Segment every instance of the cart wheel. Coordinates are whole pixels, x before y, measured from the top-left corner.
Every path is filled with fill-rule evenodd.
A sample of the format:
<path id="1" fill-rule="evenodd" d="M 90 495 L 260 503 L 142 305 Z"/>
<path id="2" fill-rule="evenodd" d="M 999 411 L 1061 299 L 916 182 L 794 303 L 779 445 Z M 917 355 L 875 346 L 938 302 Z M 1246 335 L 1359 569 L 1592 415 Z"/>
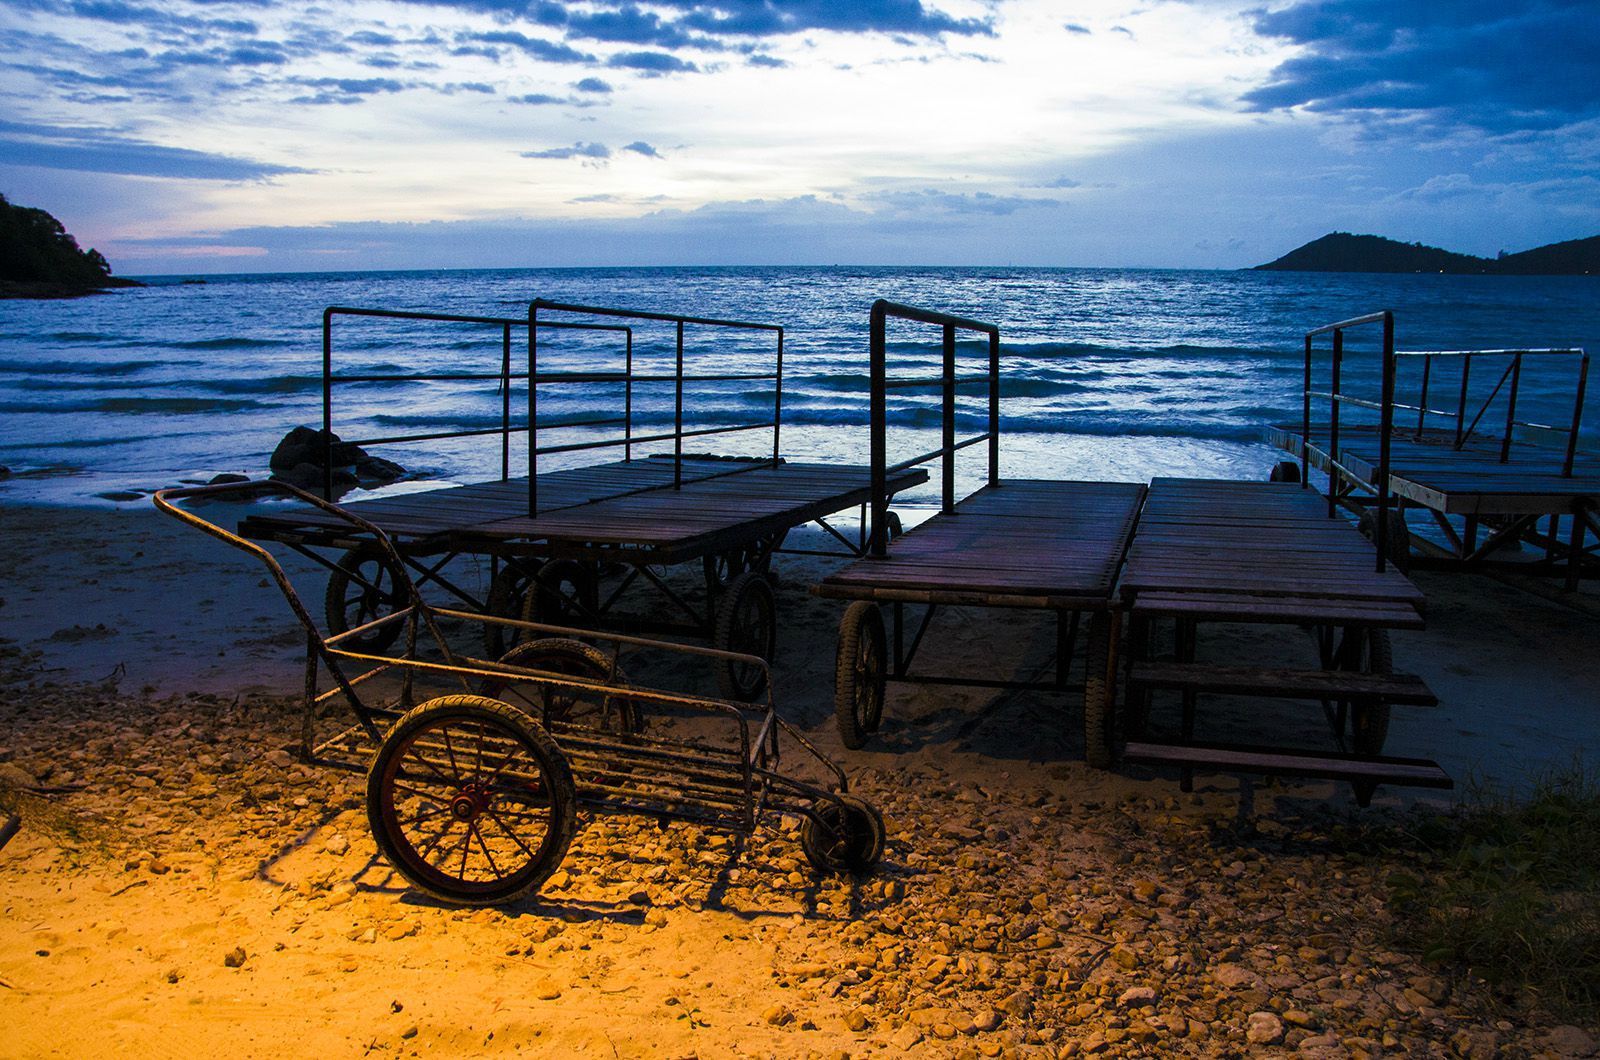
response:
<path id="1" fill-rule="evenodd" d="M 802 821 L 801 844 L 807 859 L 818 872 L 829 874 L 859 874 L 869 872 L 881 858 L 885 840 L 885 825 L 880 812 L 870 803 L 856 796 L 841 794 L 816 806 Z"/>
<path id="2" fill-rule="evenodd" d="M 841 739 L 847 748 L 858 749 L 866 743 L 868 736 L 879 729 L 885 695 L 887 664 L 886 636 L 880 607 L 870 601 L 855 601 L 847 608 L 841 620 L 836 651 L 834 708 Z"/>
<path id="3" fill-rule="evenodd" d="M 528 621 L 565 626 L 582 626 L 590 624 L 598 609 L 598 583 L 592 566 L 568 559 L 554 559 L 543 564 L 535 575 L 531 591 L 524 594 L 523 618 Z"/>
<path id="4" fill-rule="evenodd" d="M 901 517 L 898 513 L 891 511 L 887 513 L 885 523 L 888 533 L 888 540 L 892 541 L 898 538 L 904 533 L 903 522 Z"/>
<path id="5" fill-rule="evenodd" d="M 1387 511 L 1387 553 L 1389 561 L 1402 573 L 1409 573 L 1411 564 L 1410 531 L 1402 511 L 1392 508 Z M 1364 508 L 1358 520 L 1358 529 L 1370 541 L 1376 542 L 1377 516 L 1373 510 Z"/>
<path id="6" fill-rule="evenodd" d="M 489 615 L 506 618 L 523 619 L 525 598 L 532 580 L 526 568 L 507 562 L 492 579 L 486 603 L 486 610 Z M 484 648 L 488 658 L 498 659 L 505 653 L 509 642 L 516 640 L 521 631 L 486 621 L 483 625 Z"/>
<path id="7" fill-rule="evenodd" d="M 1300 464 L 1296 461 L 1285 461 L 1276 462 L 1269 473 L 1269 481 L 1275 482 L 1298 483 L 1302 481 Z"/>
<path id="8" fill-rule="evenodd" d="M 759 571 L 746 571 L 730 581 L 716 609 L 713 644 L 717 649 L 757 656 L 768 661 L 772 659 L 776 643 L 775 600 L 771 587 Z M 767 677 L 765 669 L 742 663 L 720 661 L 716 669 L 720 692 L 725 699 L 746 702 L 755 701 L 766 691 Z"/>
<path id="9" fill-rule="evenodd" d="M 1085 649 L 1084 716 L 1085 760 L 1090 767 L 1109 770 L 1113 762 L 1114 684 L 1111 656 L 1111 617 L 1103 611 L 1091 615 Z"/>
<path id="10" fill-rule="evenodd" d="M 708 599 L 716 599 L 723 591 L 729 582 L 747 569 L 747 554 L 744 548 L 736 548 L 717 553 L 708 554 L 702 558 L 703 571 Z"/>
<path id="11" fill-rule="evenodd" d="M 541 718 L 546 727 L 558 724 L 615 733 L 637 734 L 643 731 L 643 721 L 638 702 L 630 697 L 551 685 L 530 677 L 505 676 L 485 678 L 477 692 L 483 696 L 509 703 L 532 716 Z M 589 644 L 572 639 L 548 638 L 520 643 L 500 658 L 501 663 L 621 689 L 629 685 L 627 677 L 605 652 Z"/>
<path id="12" fill-rule="evenodd" d="M 411 710 L 390 729 L 369 767 L 366 808 L 374 839 L 389 863 L 417 888 L 442 900 L 469 905 L 488 905 L 515 900 L 540 886 L 560 864 L 575 831 L 575 787 L 566 759 L 551 737 L 531 718 L 506 703 L 478 696 L 456 695 L 434 699 Z"/>
<path id="13" fill-rule="evenodd" d="M 400 610 L 409 603 L 401 597 L 406 578 L 394 568 L 392 560 L 375 546 L 363 545 L 347 551 L 338 559 L 328 581 L 325 597 L 325 615 L 330 635 L 337 635 Z M 380 652 L 393 644 L 403 631 L 404 623 L 398 621 L 346 642 L 346 646 L 362 651 Z"/>

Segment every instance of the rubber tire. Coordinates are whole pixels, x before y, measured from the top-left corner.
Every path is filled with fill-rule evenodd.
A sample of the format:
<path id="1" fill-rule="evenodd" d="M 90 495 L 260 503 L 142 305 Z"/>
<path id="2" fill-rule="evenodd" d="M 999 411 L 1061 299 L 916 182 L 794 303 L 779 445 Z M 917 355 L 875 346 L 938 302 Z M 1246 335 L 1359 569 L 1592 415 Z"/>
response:
<path id="1" fill-rule="evenodd" d="M 887 641 L 881 610 L 873 601 L 855 601 L 847 608 L 841 619 L 837 641 L 834 680 L 834 713 L 842 742 L 848 749 L 859 749 L 865 745 L 869 735 L 877 731 L 880 725 L 886 690 L 887 660 Z M 876 656 L 876 670 L 869 664 Z M 863 658 L 863 650 L 870 653 Z"/>
<path id="2" fill-rule="evenodd" d="M 1411 566 L 1410 532 L 1403 513 L 1391 507 L 1388 511 L 1387 553 L 1390 563 L 1403 574 L 1408 574 Z M 1372 509 L 1364 509 L 1358 519 L 1358 530 L 1371 542 L 1376 543 L 1377 516 Z"/>
<path id="3" fill-rule="evenodd" d="M 368 820 L 377 847 L 393 867 L 416 888 L 444 902 L 470 906 L 485 906 L 511 902 L 539 888 L 559 866 L 576 831 L 576 790 L 567 760 L 552 738 L 532 719 L 509 704 L 478 696 L 450 695 L 425 702 L 408 712 L 388 731 L 368 770 L 366 801 Z M 490 885 L 467 886 L 425 863 L 419 864 L 390 830 L 388 808 L 392 807 L 390 765 L 405 751 L 413 736 L 436 722 L 453 719 L 470 719 L 490 724 L 517 741 L 537 759 L 550 796 L 550 815 L 545 837 L 533 860 L 513 875 Z"/>
<path id="4" fill-rule="evenodd" d="M 491 582 L 486 604 L 486 612 L 493 616 L 516 619 L 523 618 L 526 593 L 533 581 L 526 569 L 516 564 L 508 563 L 502 566 Z M 508 649 L 508 641 L 519 640 L 523 631 L 485 621 L 483 625 L 483 640 L 487 658 L 500 659 Z"/>
<path id="5" fill-rule="evenodd" d="M 1114 711 L 1115 683 L 1110 664 L 1111 642 L 1111 623 L 1109 613 L 1098 612 L 1091 615 L 1085 647 L 1084 720 L 1085 761 L 1091 768 L 1110 769 L 1114 760 Z"/>
<path id="6" fill-rule="evenodd" d="M 543 564 L 536 573 L 530 590 L 524 594 L 523 619 L 529 621 L 564 627 L 582 628 L 583 621 L 593 617 L 598 609 L 598 584 L 594 569 L 589 565 L 568 559 L 552 559 Z M 575 597 L 578 611 L 567 597 Z M 530 632 L 527 636 L 539 636 Z"/>
<path id="7" fill-rule="evenodd" d="M 1302 482 L 1300 462 L 1288 460 L 1276 462 L 1269 473 L 1269 481 L 1274 482 L 1298 483 Z"/>
<path id="8" fill-rule="evenodd" d="M 880 860 L 884 849 L 886 830 L 882 815 L 874 805 L 857 796 L 842 794 L 835 796 L 838 802 L 826 801 L 813 808 L 813 813 L 825 822 L 825 827 L 809 815 L 802 820 L 801 844 L 808 861 L 819 873 L 834 875 L 869 873 Z"/>
<path id="9" fill-rule="evenodd" d="M 626 675 L 603 650 L 584 642 L 565 638 L 548 638 L 523 642 L 513 647 L 500 658 L 499 662 L 622 689 L 630 686 Z M 508 676 L 484 678 L 477 694 L 510 703 L 525 711 L 536 705 L 544 727 L 562 723 L 573 724 L 566 715 L 553 715 L 552 708 L 559 704 L 551 688 L 532 689 L 521 704 L 505 698 L 506 691 L 517 684 L 538 684 L 535 680 Z M 620 695 L 608 698 L 616 713 L 607 713 L 605 720 L 613 723 L 590 726 L 604 732 L 631 734 L 642 733 L 644 725 L 638 700 Z"/>
<path id="10" fill-rule="evenodd" d="M 770 663 L 775 653 L 776 641 L 776 601 L 771 585 L 760 571 L 745 571 L 729 583 L 716 608 L 712 644 L 716 649 L 759 656 Z M 766 672 L 736 663 L 718 660 L 716 671 L 719 690 L 724 699 L 739 702 L 754 702 L 767 691 Z M 757 625 L 751 629 L 740 625 L 740 618 L 753 608 Z"/>
<path id="11" fill-rule="evenodd" d="M 328 580 L 324 600 L 325 617 L 330 637 L 405 607 L 399 598 L 400 587 L 406 580 L 403 574 L 396 573 L 392 561 L 374 545 L 361 545 L 347 551 L 337 560 Z M 373 653 L 382 652 L 393 644 L 404 630 L 405 622 L 395 622 L 377 631 L 343 642 L 340 647 Z M 348 595 L 358 573 L 376 585 L 379 593 L 387 593 L 387 598 L 380 602 L 389 606 L 380 613 L 376 607 L 368 618 L 360 619 L 361 613 L 366 610 L 372 590 L 363 588 L 354 627 L 345 613 L 352 598 Z M 368 564 L 373 565 L 378 573 L 374 576 L 362 572 L 361 568 Z M 386 576 L 389 588 L 383 583 Z"/>

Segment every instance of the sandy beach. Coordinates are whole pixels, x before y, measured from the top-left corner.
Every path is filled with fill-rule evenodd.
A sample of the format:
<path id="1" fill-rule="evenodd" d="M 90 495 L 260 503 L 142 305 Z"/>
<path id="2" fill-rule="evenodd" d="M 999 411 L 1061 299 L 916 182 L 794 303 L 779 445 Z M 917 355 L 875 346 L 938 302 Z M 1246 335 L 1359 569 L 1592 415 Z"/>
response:
<path id="1" fill-rule="evenodd" d="M 7 508 L 0 588 L 0 770 L 24 788 L 25 829 L 0 855 L 5 911 L 0 941 L 0 1050 L 6 1056 L 307 1054 L 663 1056 L 1016 1055 L 1587 1055 L 1596 1038 L 1532 1010 L 1511 1020 L 1469 976 L 1453 976 L 1396 947 L 1384 896 L 1392 860 L 1360 839 L 1399 825 L 1417 802 L 1448 804 L 1450 795 L 1382 789 L 1367 811 L 1335 784 L 1205 777 L 1185 796 L 1172 776 L 1088 770 L 1073 696 L 892 688 L 881 738 L 860 752 L 842 748 L 830 714 L 836 604 L 808 593 L 826 560 L 780 557 L 778 706 L 839 762 L 889 819 L 888 851 L 874 877 L 817 880 L 804 862 L 791 820 L 759 833 L 742 852 L 725 836 L 630 818 L 585 819 L 561 871 L 540 894 L 502 910 L 449 910 L 411 891 L 376 854 L 361 807 L 361 777 L 313 771 L 292 758 L 304 643 L 281 599 L 252 562 L 146 509 Z M 1421 674 L 1442 700 L 1436 709 L 1395 710 L 1387 751 L 1436 758 L 1459 782 L 1511 785 L 1586 755 L 1600 738 L 1598 620 L 1478 576 L 1421 574 L 1430 627 L 1395 637 L 1396 666 Z M 1047 664 L 1052 631 L 1037 615 L 956 612 L 929 643 L 945 668 L 1028 676 Z M 1262 727 L 1288 741 L 1317 739 L 1315 707 L 1216 702 L 1203 715 L 1218 738 Z M 321 574 L 304 561 L 290 568 L 318 611 Z"/>

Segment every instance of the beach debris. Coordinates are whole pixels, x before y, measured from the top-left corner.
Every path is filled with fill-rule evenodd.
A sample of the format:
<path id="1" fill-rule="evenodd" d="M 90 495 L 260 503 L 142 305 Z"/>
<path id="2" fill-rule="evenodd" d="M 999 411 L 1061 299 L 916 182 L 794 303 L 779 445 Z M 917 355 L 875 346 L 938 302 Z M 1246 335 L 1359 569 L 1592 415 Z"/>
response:
<path id="1" fill-rule="evenodd" d="M 277 445 L 268 462 L 274 478 L 307 489 L 321 489 L 325 472 L 330 470 L 334 487 L 364 486 L 368 487 L 390 483 L 406 476 L 406 469 L 393 461 L 370 455 L 358 445 L 344 441 L 334 432 L 300 425 L 291 429 Z"/>

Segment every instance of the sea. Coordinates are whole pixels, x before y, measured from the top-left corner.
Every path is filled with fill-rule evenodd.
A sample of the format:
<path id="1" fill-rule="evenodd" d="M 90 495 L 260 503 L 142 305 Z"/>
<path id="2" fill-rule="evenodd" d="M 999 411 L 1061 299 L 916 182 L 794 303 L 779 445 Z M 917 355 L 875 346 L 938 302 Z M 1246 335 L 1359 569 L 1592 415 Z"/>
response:
<path id="1" fill-rule="evenodd" d="M 515 433 L 507 455 L 496 428 L 527 426 L 528 308 L 533 299 L 783 326 L 781 401 L 776 396 L 777 336 L 770 331 L 691 324 L 684 328 L 683 428 L 711 432 L 687 440 L 685 451 L 763 456 L 776 446 L 786 459 L 865 464 L 868 455 L 868 310 L 880 298 L 995 324 L 1002 334 L 1000 465 L 1005 476 L 1140 481 L 1161 475 L 1261 479 L 1282 455 L 1264 444 L 1263 427 L 1300 418 L 1306 332 L 1323 325 L 1389 308 L 1401 349 L 1600 348 L 1600 277 L 1504 277 L 1163 270 L 832 266 L 367 272 L 142 277 L 149 286 L 63 301 L 0 301 L 0 481 L 0 501 L 101 506 L 145 505 L 152 490 L 229 473 L 263 476 L 276 443 L 291 427 L 323 423 L 323 311 L 336 306 L 493 318 L 507 325 L 335 315 L 332 327 L 332 428 L 367 447 L 407 469 L 392 492 L 527 473 L 527 433 Z M 577 377 L 625 371 L 629 336 L 617 330 L 539 329 L 537 410 L 540 469 L 670 451 L 670 443 L 618 444 L 626 428 L 636 438 L 671 432 L 677 415 L 675 325 L 637 320 L 630 339 L 634 386 Z M 1559 426 L 1571 422 L 1577 382 L 1576 357 L 1528 358 L 1518 381 L 1517 418 Z M 897 458 L 939 446 L 939 392 L 907 386 L 891 391 L 888 444 Z M 940 364 L 939 328 L 895 321 L 889 332 L 890 375 L 903 380 L 935 377 Z M 1352 394 L 1377 398 L 1379 328 L 1353 329 L 1345 349 L 1343 387 Z M 1473 360 L 1468 419 L 1493 392 L 1479 429 L 1498 428 L 1510 387 L 1504 357 Z M 988 402 L 980 379 L 959 388 L 957 438 L 983 432 Z M 1460 359 L 1433 371 L 1429 406 L 1456 410 Z M 985 372 L 987 342 L 962 334 L 957 366 L 964 379 Z M 1600 379 L 1589 386 L 1580 444 L 1600 449 Z M 958 483 L 964 491 L 982 481 L 984 446 L 962 449 Z M 1398 385 L 1402 400 L 1416 401 L 1419 361 L 1407 362 Z M 1316 343 L 1314 389 L 1328 386 L 1327 337 Z M 541 321 L 618 323 L 611 318 L 544 312 Z M 509 333 L 513 382 L 507 394 L 498 379 Z M 1519 428 L 1519 443 L 1559 437 Z"/>

